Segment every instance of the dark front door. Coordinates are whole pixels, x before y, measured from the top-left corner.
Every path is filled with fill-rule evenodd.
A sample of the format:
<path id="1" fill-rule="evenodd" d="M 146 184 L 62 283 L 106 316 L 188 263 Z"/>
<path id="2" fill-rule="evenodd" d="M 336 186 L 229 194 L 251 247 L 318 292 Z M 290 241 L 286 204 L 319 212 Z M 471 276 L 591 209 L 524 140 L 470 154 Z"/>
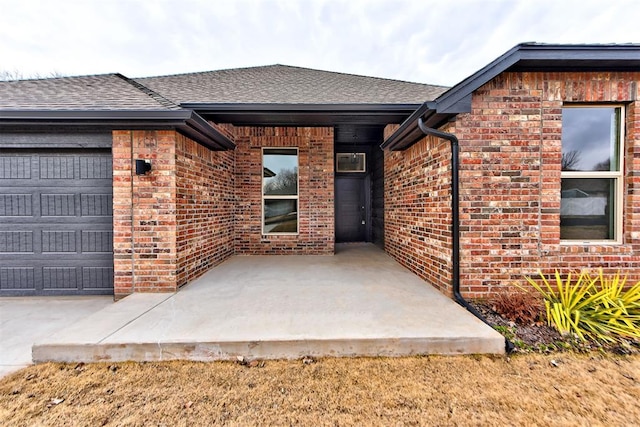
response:
<path id="1" fill-rule="evenodd" d="M 367 219 L 368 213 L 366 193 L 366 180 L 364 176 L 351 177 L 344 177 L 336 176 L 335 209 L 335 214 L 336 242 L 353 242 L 366 241 Z"/>

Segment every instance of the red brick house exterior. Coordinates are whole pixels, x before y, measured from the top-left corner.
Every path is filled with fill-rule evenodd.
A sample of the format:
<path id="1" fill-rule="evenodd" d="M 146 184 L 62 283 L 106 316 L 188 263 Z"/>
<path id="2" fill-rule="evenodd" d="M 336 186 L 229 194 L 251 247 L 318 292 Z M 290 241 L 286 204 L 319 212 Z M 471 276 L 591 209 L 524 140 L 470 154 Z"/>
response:
<path id="1" fill-rule="evenodd" d="M 232 151 L 213 151 L 174 131 L 114 131 L 113 163 L 114 167 L 114 293 L 117 297 L 136 292 L 153 292 L 174 291 L 196 278 L 232 255 L 279 254 L 334 254 L 333 217 L 333 129 L 318 127 L 239 127 L 231 129 L 237 148 Z M 260 189 L 261 185 L 261 147 L 298 147 L 300 155 L 300 234 L 266 236 L 261 233 Z M 131 157 L 149 159 L 154 166 L 152 173 L 138 176 L 132 173 Z"/>
<path id="2" fill-rule="evenodd" d="M 584 46 L 520 45 L 451 89 L 432 103 L 427 103 L 400 127 L 390 126 L 386 129 L 385 187 L 391 200 L 387 203 L 386 250 L 400 262 L 444 292 L 452 293 L 451 229 L 443 225 L 451 222 L 450 189 L 450 147 L 448 141 L 416 132 L 415 118 L 422 117 L 433 126 L 455 135 L 459 141 L 460 293 L 471 298 L 485 297 L 510 290 L 527 275 L 536 275 L 538 269 L 549 275 L 556 269 L 563 272 L 601 268 L 607 272 L 622 271 L 632 281 L 638 281 L 637 199 L 634 189 L 638 163 L 634 155 L 638 145 L 638 51 L 616 65 L 603 59 L 611 59 L 612 49 L 636 49 L 631 46 L 604 47 Z M 561 182 L 563 178 L 563 108 L 616 107 L 622 111 L 621 166 L 619 241 L 585 241 L 561 239 Z"/>
<path id="3" fill-rule="evenodd" d="M 11 202 L 31 190 L 34 201 L 42 191 L 20 180 L 25 190 L 15 196 L 12 167 L 29 152 L 34 165 L 55 150 L 55 156 L 82 156 L 85 149 L 99 150 L 112 159 L 112 209 L 112 248 L 113 260 L 99 268 L 112 271 L 112 288 L 106 290 L 117 298 L 136 292 L 174 292 L 233 255 L 333 255 L 339 234 L 338 219 L 343 209 L 337 202 L 342 186 L 356 175 L 337 170 L 336 153 L 366 153 L 367 174 L 361 174 L 366 208 L 360 240 L 376 243 L 395 259 L 446 295 L 454 293 L 454 264 L 459 266 L 459 291 L 467 298 L 485 297 L 508 290 L 527 273 L 602 267 L 607 271 L 622 270 L 631 279 L 640 281 L 640 201 L 635 187 L 640 184 L 640 88 L 640 45 L 568 46 L 527 44 L 518 46 L 456 86 L 448 88 L 279 66 L 132 80 L 116 75 L 0 83 L 0 168 L 0 191 Z M 616 105 L 623 113 L 622 193 L 616 208 L 621 214 L 621 225 L 614 224 L 621 241 L 595 242 L 561 240 L 563 160 L 563 108 L 568 105 Z M 275 194 L 274 200 L 295 200 L 295 232 L 266 233 L 267 202 L 263 187 L 266 178 L 273 175 L 264 162 L 269 150 L 296 154 L 296 194 Z M 44 250 L 31 264 L 13 255 L 14 247 L 0 236 L 0 258 L 8 263 L 0 273 L 0 295 L 57 294 L 84 290 L 46 289 L 36 272 L 50 261 Z M 416 124 L 419 118 L 429 127 L 454 135 L 459 140 L 459 260 L 454 257 L 451 142 L 423 134 Z M 72 274 L 84 275 L 81 257 L 76 265 L 54 267 Z M 150 160 L 152 171 L 137 174 L 135 160 Z M 76 143 L 72 135 L 85 134 L 87 128 L 101 135 Z M 265 94 L 256 89 L 265 80 L 273 82 L 274 91 Z M 7 200 L 0 205 L 0 215 L 11 215 Z M 90 225 L 83 225 L 77 236 L 90 236 Z M 85 200 L 86 194 L 80 191 L 76 200 Z M 9 226 L 0 232 L 12 237 Z M 100 84 L 102 93 L 90 89 Z"/>
<path id="4" fill-rule="evenodd" d="M 640 147 L 638 105 L 640 72 L 507 72 L 496 76 L 473 92 L 470 113 L 460 113 L 443 129 L 456 135 L 460 142 L 461 234 L 461 293 L 471 298 L 479 298 L 502 292 L 523 280 L 523 275 L 536 275 L 538 268 L 549 275 L 556 269 L 563 271 L 603 268 L 607 272 L 623 271 L 633 281 L 640 281 L 640 256 L 638 196 L 635 190 L 639 165 L 636 153 Z M 561 109 L 564 103 L 605 104 L 623 104 L 625 109 L 623 244 L 560 244 Z M 448 142 L 431 137 L 425 137 L 404 151 L 387 151 L 385 159 L 386 217 L 386 249 L 397 260 L 443 292 L 451 292 L 450 216 L 450 148 Z"/>
<path id="5" fill-rule="evenodd" d="M 114 197 L 114 293 L 117 298 L 135 292 L 153 292 L 172 291 L 196 278 L 234 253 L 235 180 L 234 171 L 234 156 L 232 151 L 213 151 L 174 131 L 113 131 Z M 138 176 L 132 173 L 132 158 L 150 159 L 154 169 L 152 174 Z"/>

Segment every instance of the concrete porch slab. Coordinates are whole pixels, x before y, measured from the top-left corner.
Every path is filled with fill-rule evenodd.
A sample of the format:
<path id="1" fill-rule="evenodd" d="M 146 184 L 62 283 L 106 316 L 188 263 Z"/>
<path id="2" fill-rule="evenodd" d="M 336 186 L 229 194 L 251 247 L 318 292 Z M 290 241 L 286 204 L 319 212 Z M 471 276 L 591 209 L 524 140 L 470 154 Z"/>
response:
<path id="1" fill-rule="evenodd" d="M 96 313 L 86 320 L 36 343 L 33 348 L 33 361 L 153 361 L 179 359 L 198 360 L 227 360 L 242 356 L 249 359 L 297 358 L 307 356 L 397 356 L 421 354 L 504 354 L 504 340 L 501 335 L 397 263 L 379 248 L 369 244 L 337 245 L 336 256 L 234 256 L 175 294 L 134 294 Z"/>

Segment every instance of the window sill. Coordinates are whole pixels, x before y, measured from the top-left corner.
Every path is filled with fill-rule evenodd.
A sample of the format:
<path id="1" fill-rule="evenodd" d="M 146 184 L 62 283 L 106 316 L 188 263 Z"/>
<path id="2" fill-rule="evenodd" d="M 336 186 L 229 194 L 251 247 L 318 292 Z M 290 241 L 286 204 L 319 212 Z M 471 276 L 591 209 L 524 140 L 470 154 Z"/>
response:
<path id="1" fill-rule="evenodd" d="M 632 245 L 617 242 L 597 241 L 590 241 L 586 242 L 576 241 L 561 241 L 559 247 L 559 253 L 582 253 L 605 254 L 632 254 L 634 251 Z"/>
<path id="2" fill-rule="evenodd" d="M 579 240 L 560 240 L 560 245 L 563 246 L 621 246 L 624 244 L 620 241 L 608 240 L 587 240 L 583 241 Z"/>

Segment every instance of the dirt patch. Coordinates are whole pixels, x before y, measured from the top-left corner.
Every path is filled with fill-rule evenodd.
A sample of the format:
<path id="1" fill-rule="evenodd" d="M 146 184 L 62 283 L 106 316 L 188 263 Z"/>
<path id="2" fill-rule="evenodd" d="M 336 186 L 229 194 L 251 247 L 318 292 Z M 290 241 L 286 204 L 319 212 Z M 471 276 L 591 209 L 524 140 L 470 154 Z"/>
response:
<path id="1" fill-rule="evenodd" d="M 0 381 L 0 424 L 4 426 L 23 425 L 194 425 L 211 424 L 247 425 L 552 425 L 628 425 L 631 420 L 640 420 L 640 356 L 579 355 L 567 353 L 551 355 L 531 354 L 512 357 L 434 357 L 334 359 L 254 362 L 244 366 L 237 363 L 208 363 L 186 362 L 95 364 L 45 364 L 27 368 Z"/>

